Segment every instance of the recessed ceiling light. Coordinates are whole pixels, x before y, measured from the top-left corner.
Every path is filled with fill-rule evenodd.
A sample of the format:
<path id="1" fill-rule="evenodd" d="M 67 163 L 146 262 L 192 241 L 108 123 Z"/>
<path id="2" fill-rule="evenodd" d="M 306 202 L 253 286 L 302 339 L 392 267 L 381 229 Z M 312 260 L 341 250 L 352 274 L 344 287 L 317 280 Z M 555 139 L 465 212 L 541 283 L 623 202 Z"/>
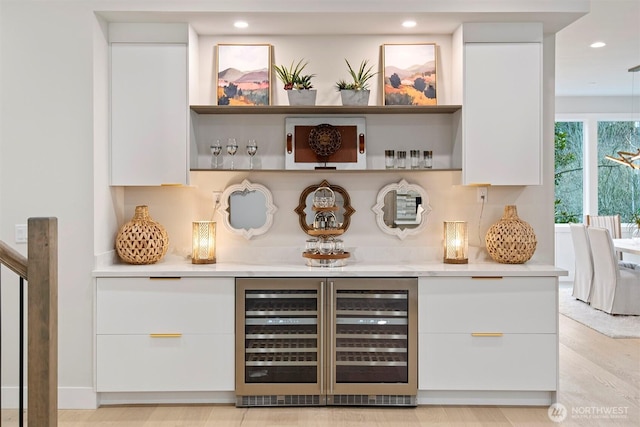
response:
<path id="1" fill-rule="evenodd" d="M 246 28 L 248 27 L 248 23 L 244 21 L 238 21 L 234 22 L 234 27 L 239 28 Z"/>
<path id="2" fill-rule="evenodd" d="M 406 28 L 411 28 L 416 26 L 416 22 L 411 20 L 407 20 L 402 23 L 402 26 Z"/>
<path id="3" fill-rule="evenodd" d="M 590 47 L 594 48 L 598 48 L 606 46 L 606 43 L 598 41 L 591 44 Z"/>

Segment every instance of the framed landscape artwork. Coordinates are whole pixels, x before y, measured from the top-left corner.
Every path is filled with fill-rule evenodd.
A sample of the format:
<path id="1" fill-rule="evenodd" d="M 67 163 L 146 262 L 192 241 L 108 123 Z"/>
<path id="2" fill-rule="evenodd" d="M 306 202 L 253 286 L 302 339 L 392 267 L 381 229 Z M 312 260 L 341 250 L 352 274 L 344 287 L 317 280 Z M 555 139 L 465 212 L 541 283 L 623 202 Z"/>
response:
<path id="1" fill-rule="evenodd" d="M 437 105 L 436 45 L 432 42 L 422 44 L 386 44 L 382 46 L 383 66 L 383 83 L 384 105 Z"/>
<path id="2" fill-rule="evenodd" d="M 271 45 L 267 44 L 217 44 L 216 84 L 217 104 L 233 106 L 251 106 L 270 105 L 271 99 L 270 93 L 271 89 Z"/>

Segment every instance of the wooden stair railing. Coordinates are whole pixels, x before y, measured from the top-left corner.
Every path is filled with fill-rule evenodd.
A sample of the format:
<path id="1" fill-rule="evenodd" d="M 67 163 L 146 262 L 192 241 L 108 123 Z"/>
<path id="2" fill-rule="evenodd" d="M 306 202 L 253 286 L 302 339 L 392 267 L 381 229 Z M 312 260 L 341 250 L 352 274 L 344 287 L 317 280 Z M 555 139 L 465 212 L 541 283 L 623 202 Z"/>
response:
<path id="1" fill-rule="evenodd" d="M 58 243 L 57 218 L 28 218 L 28 254 L 26 258 L 0 240 L 0 264 L 6 266 L 28 282 L 27 314 L 28 323 L 27 332 L 28 351 L 27 400 L 28 411 L 27 422 L 29 427 L 57 427 L 57 399 L 58 309 Z"/>

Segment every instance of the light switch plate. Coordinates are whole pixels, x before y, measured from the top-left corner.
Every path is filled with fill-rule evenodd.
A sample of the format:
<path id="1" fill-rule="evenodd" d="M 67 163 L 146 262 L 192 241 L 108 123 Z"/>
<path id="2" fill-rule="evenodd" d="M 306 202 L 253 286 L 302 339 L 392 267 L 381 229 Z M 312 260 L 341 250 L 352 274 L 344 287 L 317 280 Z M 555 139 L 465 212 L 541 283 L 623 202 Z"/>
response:
<path id="1" fill-rule="evenodd" d="M 27 225 L 25 224 L 16 224 L 15 227 L 15 243 L 27 243 Z"/>

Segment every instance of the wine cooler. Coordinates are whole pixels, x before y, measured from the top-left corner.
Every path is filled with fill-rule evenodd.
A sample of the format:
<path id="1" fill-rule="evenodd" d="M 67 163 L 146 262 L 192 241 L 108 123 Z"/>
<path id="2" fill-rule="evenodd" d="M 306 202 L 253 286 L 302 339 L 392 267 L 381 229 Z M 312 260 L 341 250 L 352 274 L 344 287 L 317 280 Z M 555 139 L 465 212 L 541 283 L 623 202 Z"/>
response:
<path id="1" fill-rule="evenodd" d="M 236 406 L 311 406 L 315 405 L 390 406 L 415 406 L 417 390 L 417 278 L 248 278 L 236 280 Z"/>

